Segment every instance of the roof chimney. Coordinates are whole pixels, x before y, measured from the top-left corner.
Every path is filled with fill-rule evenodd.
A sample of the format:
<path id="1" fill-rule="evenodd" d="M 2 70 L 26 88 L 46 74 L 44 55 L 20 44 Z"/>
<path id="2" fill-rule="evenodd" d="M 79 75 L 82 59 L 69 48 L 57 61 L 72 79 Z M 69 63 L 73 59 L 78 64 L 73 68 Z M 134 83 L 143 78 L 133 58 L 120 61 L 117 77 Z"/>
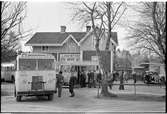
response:
<path id="1" fill-rule="evenodd" d="M 86 26 L 86 32 L 89 32 L 91 30 L 91 26 Z"/>
<path id="2" fill-rule="evenodd" d="M 66 32 L 66 26 L 61 26 L 61 32 Z"/>

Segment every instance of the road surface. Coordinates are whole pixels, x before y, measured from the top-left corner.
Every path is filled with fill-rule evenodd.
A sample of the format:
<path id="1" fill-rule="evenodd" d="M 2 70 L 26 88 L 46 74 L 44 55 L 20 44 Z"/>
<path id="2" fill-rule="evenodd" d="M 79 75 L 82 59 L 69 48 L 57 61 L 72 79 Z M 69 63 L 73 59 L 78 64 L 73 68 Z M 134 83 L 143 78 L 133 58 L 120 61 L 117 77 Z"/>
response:
<path id="1" fill-rule="evenodd" d="M 1 94 L 1 112 L 165 112 L 165 98 L 161 97 L 166 94 L 165 93 L 165 89 L 162 87 L 144 87 L 146 86 L 137 87 L 137 93 L 135 97 L 134 92 L 134 88 L 131 86 L 125 86 L 125 90 L 118 90 L 119 86 L 114 86 L 112 90 L 109 91 L 113 92 L 119 96 L 116 98 L 97 98 L 97 88 L 83 88 L 75 89 L 75 92 L 76 96 L 72 98 L 68 96 L 70 96 L 68 89 L 63 89 L 62 96 L 61 98 L 58 98 L 56 93 L 54 97 L 53 101 L 49 101 L 48 102 L 47 97 L 36 98 L 38 97 L 23 97 L 23 101 L 21 102 L 16 102 L 15 97 L 14 97 L 12 92 L 13 88 L 12 84 L 8 85 L 5 85 L 1 86 L 1 91 L 5 91 L 6 90 L 11 92 L 10 94 L 4 95 Z"/>

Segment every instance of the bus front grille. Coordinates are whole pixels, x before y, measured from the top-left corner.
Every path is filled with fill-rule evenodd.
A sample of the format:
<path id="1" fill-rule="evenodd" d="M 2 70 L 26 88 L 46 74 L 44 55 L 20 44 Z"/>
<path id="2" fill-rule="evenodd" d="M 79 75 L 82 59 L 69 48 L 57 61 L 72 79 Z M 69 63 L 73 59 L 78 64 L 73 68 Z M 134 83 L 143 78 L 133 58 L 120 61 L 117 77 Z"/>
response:
<path id="1" fill-rule="evenodd" d="M 31 90 L 43 90 L 44 89 L 43 76 L 32 76 Z"/>

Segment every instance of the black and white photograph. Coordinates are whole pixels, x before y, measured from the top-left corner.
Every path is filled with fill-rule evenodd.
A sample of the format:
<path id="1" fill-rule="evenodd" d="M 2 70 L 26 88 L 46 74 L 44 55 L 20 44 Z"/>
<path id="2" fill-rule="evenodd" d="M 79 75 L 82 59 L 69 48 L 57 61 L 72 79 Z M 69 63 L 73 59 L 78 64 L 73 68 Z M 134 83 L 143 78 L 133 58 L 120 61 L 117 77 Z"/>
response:
<path id="1" fill-rule="evenodd" d="M 154 114 L 167 112 L 166 107 L 166 1 L 136 1 L 125 0 L 121 1 L 111 0 L 107 1 L 101 0 L 82 1 L 80 0 L 76 1 L 64 0 L 66 1 L 40 0 L 22 1 L 12 0 L 6 1 L 1 1 L 1 113 L 4 114 L 90 114 L 104 114 L 115 113 L 119 114 L 140 113 L 147 113 Z"/>

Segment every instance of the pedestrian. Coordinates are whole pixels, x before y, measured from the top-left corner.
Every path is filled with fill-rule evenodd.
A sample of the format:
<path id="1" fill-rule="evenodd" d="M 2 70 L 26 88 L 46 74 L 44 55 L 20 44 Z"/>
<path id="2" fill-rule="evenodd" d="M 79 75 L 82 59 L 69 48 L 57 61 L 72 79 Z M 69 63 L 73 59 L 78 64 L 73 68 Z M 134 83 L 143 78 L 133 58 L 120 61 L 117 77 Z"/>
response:
<path id="1" fill-rule="evenodd" d="M 87 74 L 88 78 L 88 88 L 91 88 L 91 81 L 90 70 Z"/>
<path id="2" fill-rule="evenodd" d="M 93 85 L 95 89 L 95 87 L 94 74 L 93 69 L 90 73 L 90 89 Z"/>
<path id="3" fill-rule="evenodd" d="M 134 82 L 135 84 L 136 82 L 137 74 L 134 72 L 132 74 Z"/>
<path id="4" fill-rule="evenodd" d="M 76 81 L 76 77 L 75 77 L 73 72 L 71 72 L 71 74 L 69 82 L 69 91 L 71 94 L 70 98 L 71 97 L 74 97 L 75 95 L 74 90 L 74 86 Z"/>
<path id="5" fill-rule="evenodd" d="M 102 81 L 102 75 L 100 71 L 97 73 L 97 77 L 96 80 L 97 78 L 97 82 L 98 84 L 100 89 L 101 79 Z"/>
<path id="6" fill-rule="evenodd" d="M 119 74 L 118 75 L 116 71 L 113 71 L 113 81 L 116 81 L 116 79 Z"/>
<path id="7" fill-rule="evenodd" d="M 58 75 L 57 73 L 56 79 L 57 77 L 57 81 L 56 86 L 58 90 L 58 97 L 61 97 L 62 90 L 62 86 L 64 82 L 64 78 L 62 74 L 62 71 L 60 71 Z"/>
<path id="8" fill-rule="evenodd" d="M 97 76 L 96 75 L 96 71 L 94 69 L 93 74 L 93 87 L 96 88 L 96 80 Z"/>
<path id="9" fill-rule="evenodd" d="M 83 73 L 83 87 L 86 87 L 86 74 L 84 70 Z"/>
<path id="10" fill-rule="evenodd" d="M 82 88 L 86 86 L 85 83 L 86 79 L 86 75 L 84 71 L 84 69 L 81 74 L 81 79 L 80 83 L 81 87 Z"/>

